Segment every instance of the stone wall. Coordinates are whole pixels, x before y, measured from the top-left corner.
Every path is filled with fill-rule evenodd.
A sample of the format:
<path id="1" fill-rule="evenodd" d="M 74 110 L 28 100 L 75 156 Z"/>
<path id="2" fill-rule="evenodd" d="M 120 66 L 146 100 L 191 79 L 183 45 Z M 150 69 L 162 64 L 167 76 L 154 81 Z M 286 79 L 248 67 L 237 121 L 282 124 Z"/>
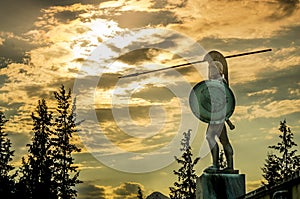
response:
<path id="1" fill-rule="evenodd" d="M 238 199 L 278 199 L 276 198 L 285 199 L 300 199 L 300 172 L 298 172 L 290 179 L 278 185 L 270 187 L 266 186 L 261 187 L 253 191 L 252 191 L 241 197 Z"/>

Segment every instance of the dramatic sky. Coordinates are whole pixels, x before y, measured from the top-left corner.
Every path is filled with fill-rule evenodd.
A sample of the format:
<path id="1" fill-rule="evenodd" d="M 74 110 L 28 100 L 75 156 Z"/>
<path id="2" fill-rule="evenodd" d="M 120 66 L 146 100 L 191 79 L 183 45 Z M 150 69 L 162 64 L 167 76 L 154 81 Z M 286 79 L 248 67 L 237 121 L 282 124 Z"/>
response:
<path id="1" fill-rule="evenodd" d="M 179 147 L 183 132 L 192 129 L 192 146 L 194 155 L 203 157 L 197 166 L 197 175 L 201 174 L 203 169 L 211 164 L 205 139 L 206 124 L 197 120 L 189 109 L 188 100 L 190 89 L 197 83 L 207 78 L 207 64 L 205 63 L 179 69 L 120 79 L 117 77 L 133 73 L 161 68 L 188 61 L 201 60 L 205 54 L 211 50 L 217 50 L 225 55 L 269 48 L 273 48 L 272 52 L 236 58 L 228 59 L 230 84 L 237 101 L 235 111 L 231 119 L 237 128 L 228 133 L 234 149 L 235 168 L 246 175 L 248 191 L 259 187 L 263 178 L 261 170 L 268 151 L 267 146 L 277 143 L 279 121 L 286 119 L 295 135 L 295 141 L 300 145 L 300 20 L 300 5 L 298 0 L 144 0 L 117 1 L 103 0 L 12 0 L 0 2 L 0 110 L 4 112 L 9 121 L 6 128 L 15 150 L 14 164 L 17 168 L 27 151 L 26 144 L 30 142 L 32 123 L 30 116 L 35 109 L 38 99 L 45 98 L 50 109 L 56 109 L 53 94 L 62 84 L 71 89 L 77 97 L 78 118 L 86 120 L 79 129 L 83 130 L 73 139 L 83 150 L 74 156 L 81 171 L 80 178 L 84 183 L 78 186 L 79 198 L 115 198 L 134 198 L 138 187 L 142 187 L 146 195 L 157 190 L 167 195 L 176 178 L 172 171 L 179 168 L 173 157 L 180 156 Z"/>

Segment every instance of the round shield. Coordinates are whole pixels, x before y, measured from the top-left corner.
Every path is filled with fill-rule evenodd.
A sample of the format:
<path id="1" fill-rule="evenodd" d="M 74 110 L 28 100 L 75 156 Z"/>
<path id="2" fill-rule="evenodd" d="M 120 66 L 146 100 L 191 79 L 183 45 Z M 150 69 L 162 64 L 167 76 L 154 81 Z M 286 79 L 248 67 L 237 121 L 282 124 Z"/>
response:
<path id="1" fill-rule="evenodd" d="M 199 83 L 194 86 L 190 94 L 189 99 L 190 108 L 195 116 L 202 121 L 208 123 L 212 123 L 216 124 L 224 122 L 227 119 L 233 114 L 235 107 L 235 98 L 233 93 L 226 83 L 218 80 L 207 80 Z"/>

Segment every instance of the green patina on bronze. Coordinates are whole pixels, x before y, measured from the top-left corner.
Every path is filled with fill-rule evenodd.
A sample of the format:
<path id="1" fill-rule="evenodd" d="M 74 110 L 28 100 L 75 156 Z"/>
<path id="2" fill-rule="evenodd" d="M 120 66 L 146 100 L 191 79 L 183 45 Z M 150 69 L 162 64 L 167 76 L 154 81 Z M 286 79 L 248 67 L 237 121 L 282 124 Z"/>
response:
<path id="1" fill-rule="evenodd" d="M 218 80 L 207 80 L 199 83 L 194 86 L 190 94 L 189 101 L 190 107 L 194 115 L 199 119 L 204 122 L 209 123 L 221 123 L 228 119 L 233 114 L 235 107 L 235 98 L 233 93 L 226 83 Z"/>

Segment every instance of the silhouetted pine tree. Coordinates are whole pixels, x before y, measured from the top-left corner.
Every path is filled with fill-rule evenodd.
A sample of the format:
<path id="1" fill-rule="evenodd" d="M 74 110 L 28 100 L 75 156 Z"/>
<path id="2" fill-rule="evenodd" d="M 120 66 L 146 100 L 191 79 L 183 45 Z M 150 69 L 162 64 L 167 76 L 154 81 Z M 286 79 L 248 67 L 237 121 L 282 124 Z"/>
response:
<path id="1" fill-rule="evenodd" d="M 75 108 L 76 110 L 75 102 L 75 98 L 72 106 L 71 101 L 71 91 L 66 92 L 64 86 L 61 86 L 59 92 L 55 92 L 54 94 L 58 104 L 57 110 L 58 114 L 57 118 L 55 120 L 55 136 L 52 141 L 54 148 L 53 153 L 55 174 L 54 175 L 55 180 L 59 198 L 67 199 L 76 198 L 77 192 L 74 188 L 76 184 L 81 183 L 81 182 L 78 178 L 79 174 L 78 167 L 74 165 L 74 160 L 72 156 L 72 152 L 80 152 L 80 149 L 76 145 L 71 143 L 72 135 L 77 132 L 75 119 L 76 121 Z"/>
<path id="2" fill-rule="evenodd" d="M 14 191 L 14 175 L 10 175 L 9 172 L 13 170 L 14 168 L 10 163 L 11 160 L 14 153 L 15 152 L 10 149 L 11 148 L 11 144 L 10 139 L 6 138 L 8 134 L 4 132 L 4 126 L 7 121 L 4 114 L 0 111 L 0 197 L 7 198 L 12 198 L 12 195 Z"/>
<path id="3" fill-rule="evenodd" d="M 269 148 L 273 149 L 278 152 L 278 155 L 271 153 L 268 154 L 264 168 L 262 168 L 263 173 L 263 177 L 267 180 L 269 185 L 273 185 L 281 183 L 281 182 L 289 179 L 296 172 L 300 170 L 300 156 L 296 155 L 297 150 L 292 148 L 298 145 L 293 141 L 293 134 L 290 129 L 286 124 L 285 120 L 282 122 L 280 122 L 280 127 L 279 129 L 282 134 L 278 137 L 282 140 L 275 145 L 269 146 Z"/>
<path id="4" fill-rule="evenodd" d="M 53 159 L 51 153 L 51 145 L 50 138 L 52 135 L 51 127 L 52 125 L 52 113 L 49 113 L 45 100 L 39 101 L 36 110 L 37 116 L 33 112 L 31 116 L 33 121 L 33 129 L 34 134 L 32 140 L 32 144 L 26 144 L 29 148 L 28 153 L 29 151 L 28 160 L 22 159 L 22 166 L 20 169 L 21 176 L 18 185 L 18 196 L 25 198 L 32 198 L 36 199 L 45 198 L 49 199 L 52 198 L 57 198 L 53 180 Z"/>
<path id="5" fill-rule="evenodd" d="M 263 176 L 267 181 L 270 186 L 274 185 L 281 181 L 281 176 L 280 172 L 281 168 L 280 165 L 280 161 L 279 157 L 278 157 L 272 153 L 268 153 L 266 161 L 267 162 L 263 165 L 266 167 L 262 168 L 264 174 L 263 175 Z"/>
<path id="6" fill-rule="evenodd" d="M 181 165 L 181 168 L 177 171 L 173 171 L 176 176 L 177 174 L 178 180 L 178 182 L 175 182 L 174 185 L 176 187 L 170 187 L 170 194 L 169 194 L 171 199 L 194 199 L 196 196 L 196 180 L 197 176 L 195 173 L 194 166 L 196 165 L 200 158 L 196 158 L 195 160 L 191 160 L 193 155 L 191 151 L 190 142 L 190 131 L 192 130 L 188 130 L 188 132 L 183 133 L 184 137 L 181 142 L 181 147 L 182 145 L 181 151 L 183 151 L 181 158 L 179 158 L 175 157 L 177 163 Z"/>

